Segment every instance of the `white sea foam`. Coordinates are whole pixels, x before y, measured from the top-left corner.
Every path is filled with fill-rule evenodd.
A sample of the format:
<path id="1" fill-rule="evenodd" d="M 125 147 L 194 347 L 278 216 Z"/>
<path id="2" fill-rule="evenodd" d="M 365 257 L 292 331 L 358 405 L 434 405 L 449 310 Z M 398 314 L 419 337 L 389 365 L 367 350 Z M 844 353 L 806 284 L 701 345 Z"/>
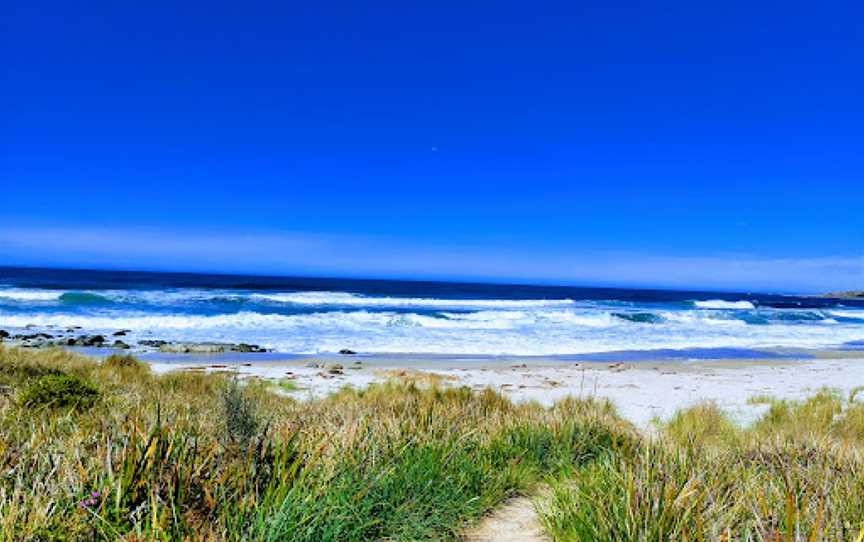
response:
<path id="1" fill-rule="evenodd" d="M 252 299 L 265 300 L 273 302 L 300 305 L 329 306 L 396 307 L 465 308 L 520 308 L 543 307 L 563 307 L 576 305 L 572 299 L 532 300 L 476 299 L 410 298 L 367 296 L 341 292 L 297 292 L 295 293 L 254 293 L 248 296 Z"/>
<path id="2" fill-rule="evenodd" d="M 827 312 L 832 316 L 843 318 L 864 320 L 864 310 L 832 310 Z"/>
<path id="3" fill-rule="evenodd" d="M 334 351 L 344 348 L 373 353 L 420 353 L 486 355 L 546 355 L 664 348 L 759 347 L 824 347 L 864 339 L 864 326 L 848 323 L 801 322 L 754 325 L 706 311 L 669 311 L 660 313 L 666 323 L 648 326 L 613 317 L 608 310 L 543 308 L 534 310 L 498 310 L 432 315 L 386 311 L 345 310 L 299 314 L 265 314 L 249 311 L 230 314 L 206 315 L 158 314 L 142 312 L 106 311 L 96 314 L 79 314 L 40 312 L 25 314 L 0 312 L 0 328 L 23 327 L 30 324 L 38 328 L 51 326 L 55 329 L 78 325 L 88 332 L 107 332 L 120 328 L 132 330 L 127 339 L 131 342 L 144 338 L 195 341 L 221 341 L 254 343 L 281 351 L 299 353 Z"/>
<path id="4" fill-rule="evenodd" d="M 0 290 L 0 300 L 6 299 L 21 302 L 48 302 L 57 300 L 66 292 L 62 290 L 21 289 L 15 288 L 5 289 Z"/>
<path id="5" fill-rule="evenodd" d="M 549 307 L 569 307 L 577 305 L 572 299 L 540 299 L 536 300 L 409 298 L 385 296 L 368 296 L 336 291 L 267 293 L 232 290 L 190 289 L 148 290 L 116 290 L 76 290 L 75 293 L 95 295 L 116 303 L 142 303 L 160 306 L 180 305 L 190 303 L 223 302 L 227 301 L 268 303 L 306 307 L 368 307 L 372 308 L 387 307 L 411 307 L 435 309 L 527 309 Z M 13 289 L 0 289 L 0 300 L 7 299 L 19 302 L 59 302 L 63 294 L 68 292 L 63 290 Z"/>
<path id="6" fill-rule="evenodd" d="M 748 301 L 729 301 L 714 299 L 715 300 L 694 301 L 693 305 L 698 308 L 705 309 L 730 309 L 745 310 L 754 309 L 755 307 L 753 303 Z"/>
<path id="7" fill-rule="evenodd" d="M 842 308 L 823 311 L 759 308 L 749 301 L 699 300 L 688 305 L 615 301 L 576 301 L 569 299 L 453 299 L 362 295 L 345 292 L 269 292 L 222 289 L 116 290 L 74 290 L 23 289 L 0 285 L 0 328 L 63 328 L 80 325 L 84 332 L 108 333 L 119 328 L 131 330 L 127 342 L 148 338 L 184 341 L 220 341 L 253 343 L 285 352 L 301 353 L 330 352 L 344 348 L 371 353 L 422 353 L 488 355 L 547 355 L 649 349 L 734 347 L 828 347 L 864 339 L 864 310 Z M 614 316 L 621 310 L 649 312 L 659 317 L 655 322 L 636 322 Z"/>

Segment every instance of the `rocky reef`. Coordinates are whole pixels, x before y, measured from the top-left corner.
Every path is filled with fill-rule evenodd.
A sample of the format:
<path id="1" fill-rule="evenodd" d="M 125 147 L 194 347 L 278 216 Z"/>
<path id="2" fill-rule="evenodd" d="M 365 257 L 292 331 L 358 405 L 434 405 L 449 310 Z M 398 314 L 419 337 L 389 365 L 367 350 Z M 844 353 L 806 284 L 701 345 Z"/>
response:
<path id="1" fill-rule="evenodd" d="M 80 347 L 126 349 L 134 348 L 140 351 L 156 351 L 170 353 L 197 353 L 208 354 L 230 352 L 248 353 L 253 352 L 267 352 L 267 349 L 257 345 L 242 343 L 192 342 L 169 341 L 157 339 L 142 339 L 135 342 L 122 340 L 116 337 L 125 337 L 130 330 L 118 330 L 106 335 L 81 333 L 79 327 L 71 327 L 64 330 L 39 331 L 20 333 L 15 333 L 0 329 L 0 342 L 15 346 L 28 348 L 69 347 Z"/>

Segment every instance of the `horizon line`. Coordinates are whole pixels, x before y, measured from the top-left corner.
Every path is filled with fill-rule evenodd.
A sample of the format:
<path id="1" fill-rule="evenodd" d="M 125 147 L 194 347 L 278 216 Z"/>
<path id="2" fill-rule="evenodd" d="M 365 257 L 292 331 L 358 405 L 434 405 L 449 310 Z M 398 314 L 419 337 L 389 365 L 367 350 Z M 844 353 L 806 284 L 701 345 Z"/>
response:
<path id="1" fill-rule="evenodd" d="M 503 277 L 498 279 L 478 280 L 454 278 L 434 278 L 388 277 L 377 275 L 336 275 L 284 274 L 265 272 L 188 271 L 177 270 L 112 267 L 27 265 L 28 264 L 10 265 L 2 264 L 0 269 L 89 272 L 104 273 L 143 273 L 169 275 L 196 275 L 226 277 L 245 277 L 312 280 L 336 280 L 366 282 L 390 282 L 479 285 L 511 286 L 545 288 L 558 288 L 608 290 L 628 290 L 693 293 L 710 293 L 740 295 L 775 295 L 789 297 L 813 297 L 814 294 L 756 290 L 745 291 L 741 290 L 689 287 L 679 288 L 633 284 L 627 285 L 620 283 L 605 285 L 571 282 L 542 282 L 542 278 L 534 282 L 521 282 L 517 279 L 510 279 Z"/>

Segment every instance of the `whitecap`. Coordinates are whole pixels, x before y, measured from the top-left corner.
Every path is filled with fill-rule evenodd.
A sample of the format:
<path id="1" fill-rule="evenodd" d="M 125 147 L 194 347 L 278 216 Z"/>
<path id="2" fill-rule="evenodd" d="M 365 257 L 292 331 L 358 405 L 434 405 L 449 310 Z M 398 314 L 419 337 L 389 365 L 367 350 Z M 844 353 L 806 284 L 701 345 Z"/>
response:
<path id="1" fill-rule="evenodd" d="M 717 299 L 712 299 L 714 300 L 693 301 L 693 305 L 698 308 L 705 309 L 721 309 L 744 310 L 751 310 L 756 308 L 753 303 L 749 301 L 729 301 Z"/>
<path id="2" fill-rule="evenodd" d="M 412 298 L 367 296 L 342 292 L 294 292 L 292 293 L 254 293 L 249 295 L 250 299 L 290 304 L 305 305 L 328 306 L 398 307 L 405 306 L 411 307 L 458 308 L 529 308 L 574 306 L 575 302 L 571 299 L 539 299 L 535 300 L 477 299 Z"/>
<path id="3" fill-rule="evenodd" d="M 57 301 L 66 292 L 62 290 L 20 289 L 18 288 L 0 290 L 0 299 L 7 299 L 22 302 L 44 302 Z"/>

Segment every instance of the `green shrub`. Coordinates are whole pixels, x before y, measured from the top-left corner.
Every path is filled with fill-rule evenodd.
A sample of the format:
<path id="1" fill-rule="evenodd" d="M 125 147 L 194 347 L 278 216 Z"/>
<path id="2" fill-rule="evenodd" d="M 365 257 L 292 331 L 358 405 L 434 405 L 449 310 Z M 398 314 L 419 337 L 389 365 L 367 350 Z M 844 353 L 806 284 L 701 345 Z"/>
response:
<path id="1" fill-rule="evenodd" d="M 99 390 L 91 383 L 75 375 L 50 374 L 37 378 L 23 389 L 20 395 L 20 402 L 23 406 L 32 407 L 39 407 L 43 406 L 54 408 L 71 407 L 82 410 L 92 405 L 99 396 Z"/>
<path id="2" fill-rule="evenodd" d="M 8 363 L 0 364 L 0 384 L 16 384 L 40 377 L 51 375 L 61 375 L 65 373 L 55 368 L 34 364 L 13 363 Z"/>

